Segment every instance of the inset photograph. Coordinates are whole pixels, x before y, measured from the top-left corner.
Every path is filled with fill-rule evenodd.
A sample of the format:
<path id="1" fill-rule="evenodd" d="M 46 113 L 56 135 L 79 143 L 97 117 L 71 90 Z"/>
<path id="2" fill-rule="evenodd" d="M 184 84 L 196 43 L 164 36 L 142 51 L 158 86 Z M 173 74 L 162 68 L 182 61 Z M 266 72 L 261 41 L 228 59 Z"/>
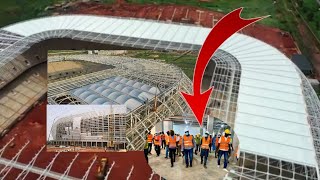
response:
<path id="1" fill-rule="evenodd" d="M 241 160 L 239 154 L 239 140 L 232 127 L 218 118 L 206 117 L 206 123 L 202 126 L 200 126 L 192 114 L 184 114 L 181 116 L 177 116 L 166 119 L 156 124 L 156 125 L 147 136 L 144 150 L 145 156 L 151 168 L 160 175 L 163 179 L 174 179 L 178 178 L 189 179 L 198 179 L 198 177 L 204 177 L 201 179 L 223 179 L 228 173 L 230 177 L 235 173 L 234 169 L 236 169 Z"/>
<path id="2" fill-rule="evenodd" d="M 126 146 L 126 123 L 125 119 L 126 109 L 125 105 L 47 105 L 47 151 L 54 152 L 108 152 L 110 151 L 125 152 Z"/>

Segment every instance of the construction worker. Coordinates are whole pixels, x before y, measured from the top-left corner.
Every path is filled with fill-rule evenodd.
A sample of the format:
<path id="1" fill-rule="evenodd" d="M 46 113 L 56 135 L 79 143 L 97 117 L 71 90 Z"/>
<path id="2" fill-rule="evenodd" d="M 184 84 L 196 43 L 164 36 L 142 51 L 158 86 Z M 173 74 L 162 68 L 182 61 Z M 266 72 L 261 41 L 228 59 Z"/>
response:
<path id="1" fill-rule="evenodd" d="M 212 148 L 211 150 L 212 146 L 212 142 L 211 144 L 212 140 L 212 135 L 209 135 L 209 142 L 210 142 L 209 146 L 209 150 L 210 154 L 211 152 Z"/>
<path id="2" fill-rule="evenodd" d="M 175 134 L 174 136 L 174 132 L 172 129 L 170 132 L 170 136 L 168 138 L 169 155 L 169 156 L 171 160 L 171 167 L 172 167 L 175 165 L 173 164 L 175 161 L 176 154 L 175 156 L 176 148 L 176 142 L 177 142 Z"/>
<path id="3" fill-rule="evenodd" d="M 182 139 L 180 135 L 181 134 L 177 134 L 177 154 L 175 154 L 181 156 L 181 149 Z"/>
<path id="4" fill-rule="evenodd" d="M 165 149 L 164 148 L 166 147 L 165 136 L 164 132 L 162 130 L 161 135 L 161 148 Z"/>
<path id="5" fill-rule="evenodd" d="M 215 141 L 216 150 L 215 153 L 215 158 L 217 158 L 219 152 L 218 145 L 219 140 L 221 136 L 221 133 L 218 133 L 217 137 Z"/>
<path id="6" fill-rule="evenodd" d="M 194 148 L 196 144 L 194 139 L 192 135 L 189 134 L 189 130 L 187 128 L 185 131 L 185 134 L 182 139 L 182 150 L 184 153 L 185 158 L 186 168 L 188 168 L 190 164 L 190 167 L 192 167 L 193 153 L 193 148 Z"/>
<path id="7" fill-rule="evenodd" d="M 205 135 L 201 140 L 201 150 L 200 154 L 201 158 L 201 164 L 205 163 L 204 164 L 204 168 L 208 168 L 207 167 L 206 165 L 209 152 L 209 148 L 211 139 L 210 139 L 208 130 L 205 134 Z M 204 158 L 204 163 L 203 160 L 203 156 Z"/>
<path id="8" fill-rule="evenodd" d="M 168 158 L 169 148 L 168 146 L 169 144 L 168 145 L 169 141 L 170 132 L 169 131 L 165 132 L 168 134 L 166 136 L 165 134 L 166 148 L 166 154 L 165 158 Z"/>
<path id="9" fill-rule="evenodd" d="M 228 160 L 229 149 L 231 149 L 230 139 L 232 139 L 228 136 L 230 136 L 230 130 L 228 129 L 227 128 L 224 132 L 224 136 L 221 136 L 219 139 L 217 149 L 219 149 L 218 158 L 218 167 L 219 169 L 220 165 L 221 156 L 224 155 L 224 164 L 223 169 L 228 172 L 227 168 Z"/>
<path id="10" fill-rule="evenodd" d="M 216 154 L 216 145 L 215 145 L 217 137 L 214 132 L 212 134 L 211 147 L 214 154 Z"/>
<path id="11" fill-rule="evenodd" d="M 240 150 L 240 146 L 239 144 L 236 148 L 234 155 L 234 156 L 236 159 L 237 162 L 239 160 Z"/>
<path id="12" fill-rule="evenodd" d="M 145 137 L 145 141 L 144 152 L 145 158 L 148 164 L 148 151 L 149 153 L 148 149 L 149 147 L 148 143 L 149 145 L 148 140 L 148 136 Z"/>
<path id="13" fill-rule="evenodd" d="M 154 137 L 154 142 L 155 150 L 158 157 L 160 154 L 161 146 L 160 148 L 161 141 L 161 137 L 160 132 L 158 133 L 156 133 Z"/>
<path id="14" fill-rule="evenodd" d="M 148 153 L 151 154 L 152 145 L 153 137 L 153 136 L 149 130 L 147 137 L 148 139 L 147 138 L 148 144 Z"/>
<path id="15" fill-rule="evenodd" d="M 197 156 L 197 152 L 200 151 L 200 144 L 201 138 L 200 133 L 198 133 L 195 138 L 196 145 L 195 149 L 195 153 Z"/>

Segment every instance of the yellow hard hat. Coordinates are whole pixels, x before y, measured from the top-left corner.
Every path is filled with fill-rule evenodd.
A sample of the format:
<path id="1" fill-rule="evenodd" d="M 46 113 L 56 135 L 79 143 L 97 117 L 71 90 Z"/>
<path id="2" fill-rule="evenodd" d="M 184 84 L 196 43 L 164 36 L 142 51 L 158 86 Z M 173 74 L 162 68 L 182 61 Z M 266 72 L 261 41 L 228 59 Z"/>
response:
<path id="1" fill-rule="evenodd" d="M 225 134 L 231 134 L 229 129 L 227 129 L 223 132 L 225 132 Z"/>

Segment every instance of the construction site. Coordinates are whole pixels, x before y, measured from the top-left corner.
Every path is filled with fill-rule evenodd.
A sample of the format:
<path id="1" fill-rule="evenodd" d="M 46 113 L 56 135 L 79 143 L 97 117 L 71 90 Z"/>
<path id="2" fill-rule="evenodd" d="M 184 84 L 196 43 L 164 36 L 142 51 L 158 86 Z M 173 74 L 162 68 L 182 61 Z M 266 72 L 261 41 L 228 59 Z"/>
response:
<path id="1" fill-rule="evenodd" d="M 5 179 L 43 179 L 47 178 L 60 179 L 138 179 L 182 179 L 195 170 L 176 167 L 179 173 L 169 173 L 164 169 L 156 171 L 163 164 L 154 157 L 150 157 L 150 167 L 145 160 L 142 152 L 148 132 L 174 130 L 182 134 L 185 126 L 194 127 L 191 133 L 205 132 L 214 133 L 221 124 L 225 123 L 232 132 L 235 148 L 240 144 L 239 160 L 228 167 L 228 172 L 219 173 L 219 178 L 211 173 L 221 171 L 213 167 L 215 161 L 209 159 L 209 170 L 201 169 L 196 179 L 319 179 L 320 150 L 318 146 L 320 123 L 320 103 L 315 92 L 304 74 L 290 60 L 290 53 L 299 51 L 290 39 L 290 35 L 268 30 L 264 27 L 251 26 L 229 38 L 212 57 L 205 71 L 202 86 L 202 91 L 214 87 L 207 106 L 202 128 L 197 124 L 190 109 L 179 92 L 192 93 L 192 81 L 180 67 L 166 62 L 157 57 L 140 58 L 126 55 L 126 50 L 143 50 L 162 51 L 168 54 L 197 54 L 215 21 L 212 15 L 205 21 L 200 17 L 195 25 L 174 22 L 175 11 L 170 20 L 162 14 L 151 19 L 86 15 L 66 15 L 47 17 L 21 22 L 0 29 L 2 42 L 0 54 L 1 62 L 0 88 L 1 146 L 1 177 Z M 45 136 L 46 104 L 53 105 L 124 105 L 126 112 L 122 119 L 125 125 L 125 134 L 113 136 L 125 139 L 125 148 L 127 152 L 104 153 L 44 152 L 48 140 Z M 68 131 L 73 118 L 65 117 L 56 123 L 61 131 L 54 131 L 56 138 L 68 137 Z M 74 136 L 89 133 L 84 127 L 82 132 L 80 122 L 80 133 L 73 129 L 71 141 L 51 141 L 49 145 L 75 146 Z M 48 50 L 88 50 L 92 53 L 69 54 L 59 53 L 48 56 Z M 102 50 L 125 50 L 123 55 L 104 54 Z M 91 146 L 109 146 L 102 141 L 89 144 Z M 290 45 L 283 45 L 286 38 Z M 84 119 L 96 119 L 87 115 Z M 272 35 L 281 37 L 272 40 Z M 77 142 L 84 146 L 89 143 Z M 146 13 L 140 16 L 150 17 Z"/>
<path id="2" fill-rule="evenodd" d="M 47 133 L 47 151 L 65 151 L 88 152 L 97 150 L 98 151 L 123 151 L 127 148 L 125 146 L 126 140 L 125 136 L 126 128 L 126 120 L 125 122 L 126 107 L 114 105 L 115 106 L 104 105 L 100 106 L 88 105 L 78 106 L 56 105 L 51 105 L 47 107 L 47 129 L 50 129 Z"/>

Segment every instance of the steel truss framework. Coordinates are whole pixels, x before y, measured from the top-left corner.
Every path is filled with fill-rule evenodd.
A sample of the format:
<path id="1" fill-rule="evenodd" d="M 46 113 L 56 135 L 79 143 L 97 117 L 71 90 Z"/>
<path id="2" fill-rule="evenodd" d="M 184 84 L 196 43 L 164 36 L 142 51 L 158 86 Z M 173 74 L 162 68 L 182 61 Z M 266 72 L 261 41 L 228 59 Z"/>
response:
<path id="1" fill-rule="evenodd" d="M 236 168 L 236 171 L 232 173 L 233 178 L 237 178 L 245 180 L 254 179 L 283 179 L 287 180 L 292 179 L 306 179 L 313 180 L 317 179 L 317 168 L 308 166 L 285 161 L 258 155 L 245 152 L 240 153 L 239 163 Z"/>
<path id="2" fill-rule="evenodd" d="M 157 65 L 153 69 L 142 66 L 124 66 L 125 63 L 118 63 L 117 65 L 124 67 L 117 70 L 111 70 L 103 71 L 73 78 L 74 82 L 56 82 L 49 85 L 48 102 L 51 104 L 61 103 L 63 101 L 71 101 L 77 104 L 81 104 L 85 102 L 68 95 L 65 92 L 71 89 L 96 82 L 111 75 L 107 74 L 112 73 L 117 76 L 137 79 L 137 80 L 163 87 L 165 90 L 161 92 L 158 96 L 142 106 L 129 113 L 126 123 L 127 128 L 126 135 L 128 144 L 127 148 L 137 150 L 142 148 L 145 133 L 141 133 L 155 125 L 156 123 L 165 118 L 188 111 L 188 108 L 179 94 L 179 89 L 187 92 L 191 92 L 191 81 L 182 73 L 164 76 L 158 73 Z M 25 71 L 46 60 L 37 55 L 26 57 L 20 55 L 28 50 L 34 45 L 48 39 L 57 38 L 68 38 L 76 40 L 106 44 L 137 49 L 172 50 L 199 50 L 201 46 L 199 43 L 187 43 L 185 36 L 181 42 L 151 39 L 110 34 L 105 34 L 86 31 L 79 31 L 71 29 L 58 29 L 56 30 L 48 30 L 31 36 L 25 37 L 3 30 L 0 31 L 1 38 L 0 57 L 0 69 L 2 73 L 0 79 L 0 88 L 4 87 L 16 78 L 21 78 L 19 75 Z M 232 58 L 225 52 L 218 52 L 219 56 L 215 58 L 215 66 L 214 75 L 211 84 L 215 86 L 216 90 L 211 98 L 207 113 L 222 119 L 227 122 L 232 126 L 234 122 L 234 112 L 236 108 L 239 78 L 242 74 L 240 68 L 237 58 Z M 242 151 L 239 167 L 235 172 L 236 176 L 245 179 L 277 179 L 291 177 L 305 179 L 313 179 L 318 178 L 319 166 L 315 167 L 311 167 L 287 161 L 277 160 L 248 152 Z M 310 85 L 303 74 L 301 74 L 301 85 L 308 114 L 308 122 L 311 130 L 313 143 L 316 154 L 317 165 L 320 165 L 320 117 L 320 103 Z M 266 65 L 284 59 L 271 49 L 267 49 L 268 52 L 264 54 L 264 58 L 259 56 L 252 55 L 246 58 L 246 62 L 241 62 L 241 66 L 249 62 L 253 62 L 258 58 L 265 60 L 265 58 L 271 59 Z M 258 52 L 256 48 L 266 47 L 266 44 L 246 44 L 247 42 L 234 38 L 238 40 L 237 44 L 243 45 L 244 50 L 253 49 L 250 53 L 254 54 Z M 237 52 L 230 48 L 228 48 L 239 56 L 244 57 L 249 56 L 243 52 Z M 201 34 L 200 30 L 196 32 L 188 29 L 185 33 Z M 163 83 L 163 78 L 172 78 L 174 81 Z M 0 160 L 0 163 L 6 165 L 10 160 Z M 281 68 L 287 64 L 283 63 L 280 68 L 274 68 L 273 70 L 282 70 Z M 71 22 L 70 27 L 74 24 L 80 24 L 83 22 Z M 269 168 L 261 168 L 260 164 L 265 164 Z M 55 175 L 48 172 L 48 177 L 56 177 Z M 24 103 L 24 107 L 31 107 L 31 104 Z M 19 102 L 18 98 L 12 98 L 13 102 Z M 24 110 L 19 110 L 17 114 L 23 114 Z M 20 167 L 18 163 L 13 163 L 14 167 Z M 40 77 L 38 83 L 45 82 Z M 27 88 L 27 91 L 33 91 L 33 88 Z M 45 92 L 40 91 L 36 94 L 44 94 Z M 10 118 L 11 122 L 18 117 Z M 251 161 L 255 161 L 254 165 L 250 165 Z M 37 172 L 31 168 L 30 172 Z M 147 72 L 150 76 L 144 76 Z M 154 110 L 154 104 L 158 105 Z M 6 114 L 1 112 L 0 115 Z M 0 111 L 4 108 L 0 107 Z M 290 73 L 290 71 L 283 71 Z"/>
<path id="3" fill-rule="evenodd" d="M 58 118 L 54 123 L 52 127 L 51 132 L 53 140 L 48 143 L 55 145 L 70 145 L 72 142 L 79 146 L 94 146 L 105 147 L 108 143 L 113 144 L 124 144 L 126 141 L 125 134 L 126 136 L 126 123 L 125 114 L 114 114 L 112 105 L 109 113 L 111 114 L 106 113 L 100 114 L 102 113 L 89 112 Z M 75 119 L 80 118 L 80 122 L 75 120 Z"/>
<path id="4" fill-rule="evenodd" d="M 82 104 L 88 104 L 77 97 L 73 96 L 72 93 L 65 93 L 71 90 L 85 85 L 92 84 L 103 79 L 114 76 L 120 77 L 124 77 L 128 79 L 137 81 L 151 86 L 155 86 L 160 89 L 160 93 L 150 99 L 144 104 L 128 113 L 126 117 L 126 130 L 127 150 L 139 150 L 143 148 L 144 137 L 147 133 L 147 130 L 151 130 L 158 122 L 172 116 L 179 115 L 185 112 L 189 112 L 189 109 L 180 95 L 179 90 L 191 93 L 191 81 L 180 69 L 174 66 L 157 61 L 124 57 L 108 57 L 96 55 L 73 55 L 69 56 L 64 56 L 63 58 L 71 60 L 75 59 L 87 61 L 94 61 L 98 63 L 102 63 L 115 66 L 115 69 L 104 70 L 100 73 L 96 72 L 100 76 L 94 76 L 90 74 L 52 83 L 49 84 L 48 93 L 49 102 L 55 102 L 52 104 L 57 104 L 56 97 L 69 96 L 76 100 L 70 103 L 79 102 Z M 63 57 L 56 57 L 49 57 L 49 63 L 52 59 L 56 62 Z M 93 76 L 94 78 L 89 78 Z"/>
<path id="5" fill-rule="evenodd" d="M 27 141 L 11 159 L 7 159 L 0 156 L 0 164 L 4 165 L 5 167 L 1 169 L 2 173 L 0 177 L 2 179 L 6 179 L 10 173 L 11 169 L 19 169 L 22 171 L 18 174 L 16 179 L 24 180 L 30 173 L 37 174 L 39 179 L 43 179 L 50 178 L 64 180 L 85 180 L 89 179 L 89 174 L 92 169 L 94 164 L 95 164 L 98 157 L 94 155 L 88 165 L 87 169 L 83 174 L 82 178 L 78 178 L 70 176 L 69 173 L 72 167 L 74 168 L 76 162 L 80 153 L 75 154 L 75 155 L 72 159 L 67 167 L 63 173 L 56 172 L 51 169 L 55 163 L 56 159 L 60 154 L 60 152 L 54 154 L 52 159 L 45 168 L 40 168 L 34 165 L 41 153 L 44 149 L 46 145 L 43 145 L 38 151 L 31 159 L 28 164 L 18 162 L 19 157 L 24 151 L 28 151 L 28 145 L 31 141 Z M 12 139 L 8 141 L 0 151 L 1 155 L 6 150 L 9 145 L 14 139 L 13 137 Z M 114 160 L 113 162 L 108 170 L 105 180 L 109 178 L 108 177 L 112 171 L 113 168 L 116 163 Z M 134 167 L 132 164 L 130 171 L 127 172 L 127 179 L 130 179 L 134 169 Z M 153 176 L 154 172 L 152 172 L 151 177 Z"/>

